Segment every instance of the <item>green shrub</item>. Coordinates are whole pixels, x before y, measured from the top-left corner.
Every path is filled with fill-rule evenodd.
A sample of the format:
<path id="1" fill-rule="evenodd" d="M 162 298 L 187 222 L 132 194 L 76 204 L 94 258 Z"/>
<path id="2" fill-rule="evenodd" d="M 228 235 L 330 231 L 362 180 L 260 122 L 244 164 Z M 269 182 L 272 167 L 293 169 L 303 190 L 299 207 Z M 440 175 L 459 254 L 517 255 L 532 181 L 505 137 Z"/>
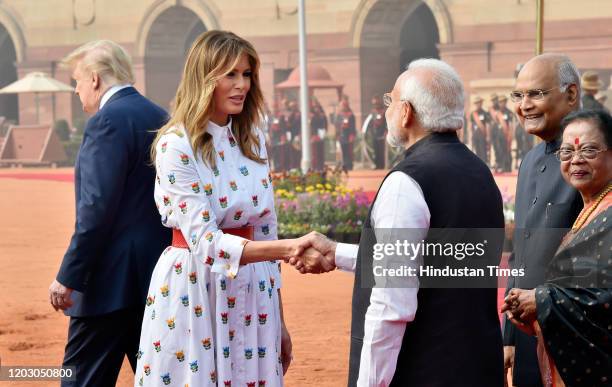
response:
<path id="1" fill-rule="evenodd" d="M 64 119 L 59 119 L 54 122 L 53 129 L 58 136 L 61 141 L 68 141 L 70 138 L 70 128 L 68 122 Z"/>
<path id="2" fill-rule="evenodd" d="M 66 165 L 75 165 L 76 157 L 82 141 L 82 136 L 73 136 L 72 140 L 62 142 L 67 158 Z"/>

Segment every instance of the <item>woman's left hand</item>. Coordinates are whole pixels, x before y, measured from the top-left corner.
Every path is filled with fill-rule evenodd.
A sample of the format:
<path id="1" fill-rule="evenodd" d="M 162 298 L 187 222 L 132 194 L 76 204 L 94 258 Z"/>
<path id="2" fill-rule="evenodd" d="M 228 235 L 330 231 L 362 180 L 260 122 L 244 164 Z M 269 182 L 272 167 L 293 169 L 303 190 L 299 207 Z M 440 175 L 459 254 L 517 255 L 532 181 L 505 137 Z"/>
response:
<path id="1" fill-rule="evenodd" d="M 527 324 L 520 320 L 516 319 L 512 313 L 508 311 L 506 315 L 509 321 L 513 324 L 520 330 L 524 333 L 531 336 L 535 336 L 536 334 L 535 330 L 534 329 L 533 324 Z"/>
<path id="2" fill-rule="evenodd" d="M 506 302 L 514 306 L 511 309 L 512 314 L 523 322 L 529 324 L 536 320 L 537 315 L 535 295 L 535 289 L 527 290 L 514 288 L 510 291 Z"/>
<path id="3" fill-rule="evenodd" d="M 281 360 L 283 368 L 283 375 L 285 375 L 290 365 L 293 358 L 292 353 L 292 343 L 290 335 L 288 331 L 284 322 L 283 321 L 281 329 Z"/>

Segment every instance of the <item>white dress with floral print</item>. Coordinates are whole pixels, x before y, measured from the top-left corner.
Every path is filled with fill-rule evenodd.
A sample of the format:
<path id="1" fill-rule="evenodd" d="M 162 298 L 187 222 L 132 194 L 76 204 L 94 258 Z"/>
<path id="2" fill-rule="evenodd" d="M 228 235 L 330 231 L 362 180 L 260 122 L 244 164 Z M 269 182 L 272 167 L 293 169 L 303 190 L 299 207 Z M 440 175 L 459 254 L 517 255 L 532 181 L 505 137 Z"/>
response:
<path id="1" fill-rule="evenodd" d="M 216 155 L 216 168 L 209 168 L 200 157 L 195 157 L 184 128 L 177 127 L 162 136 L 157 146 L 155 199 L 164 225 L 181 231 L 190 249 L 168 247 L 160 257 L 152 275 L 143 321 L 135 380 L 135 386 L 205 386 L 274 387 L 283 385 L 282 366 L 279 361 L 281 348 L 281 324 L 278 293 L 281 284 L 279 265 L 276 261 L 239 266 L 245 239 L 224 233 L 220 229 L 253 225 L 255 240 L 273 240 L 277 238 L 277 227 L 273 201 L 273 193 L 268 165 L 249 160 L 242 154 L 231 131 L 231 122 L 223 128 L 210 122 L 207 129 L 212 136 Z M 259 154 L 267 159 L 263 134 L 257 130 L 261 145 Z"/>

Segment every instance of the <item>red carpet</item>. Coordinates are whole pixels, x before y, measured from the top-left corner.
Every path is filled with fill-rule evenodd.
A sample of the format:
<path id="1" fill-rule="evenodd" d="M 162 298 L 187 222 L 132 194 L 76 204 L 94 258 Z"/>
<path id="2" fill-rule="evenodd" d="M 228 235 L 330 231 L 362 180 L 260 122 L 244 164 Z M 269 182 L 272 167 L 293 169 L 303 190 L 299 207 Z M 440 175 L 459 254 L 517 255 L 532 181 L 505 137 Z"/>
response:
<path id="1" fill-rule="evenodd" d="M 44 180 L 51 181 L 70 182 L 74 182 L 74 173 L 0 173 L 0 178 L 7 178 L 27 180 Z M 375 198 L 376 192 L 374 191 L 368 191 L 364 193 L 366 193 L 367 197 L 370 202 Z"/>
<path id="2" fill-rule="evenodd" d="M 0 173 L 0 178 L 8 178 L 26 180 L 44 180 L 66 182 L 74 182 L 74 173 Z"/>

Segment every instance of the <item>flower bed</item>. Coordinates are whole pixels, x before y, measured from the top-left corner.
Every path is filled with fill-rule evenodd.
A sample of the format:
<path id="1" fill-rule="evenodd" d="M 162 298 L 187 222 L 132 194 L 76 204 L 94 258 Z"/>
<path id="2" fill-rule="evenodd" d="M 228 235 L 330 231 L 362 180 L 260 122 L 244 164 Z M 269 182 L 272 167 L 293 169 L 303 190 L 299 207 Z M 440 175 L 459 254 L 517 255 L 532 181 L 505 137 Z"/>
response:
<path id="1" fill-rule="evenodd" d="M 368 213 L 369 203 L 367 196 L 363 191 L 348 189 L 344 183 L 340 170 L 327 170 L 323 172 L 310 172 L 304 175 L 299 171 L 294 171 L 272 175 L 275 189 L 275 197 L 279 238 L 291 238 L 301 236 L 311 231 L 318 231 L 338 241 L 357 243 L 363 222 Z"/>
<path id="2" fill-rule="evenodd" d="M 318 231 L 337 241 L 358 243 L 362 225 L 368 213 L 370 203 L 365 193 L 361 190 L 352 190 L 347 188 L 343 180 L 341 170 L 327 170 L 323 172 L 310 172 L 304 175 L 300 171 L 294 170 L 290 172 L 272 174 L 273 182 L 275 189 L 275 201 L 278 220 L 278 230 L 279 238 L 290 238 L 299 237 L 313 231 Z M 504 247 L 504 251 L 511 251 L 514 226 L 514 196 L 508 193 L 506 188 L 502 193 L 506 237 Z"/>

